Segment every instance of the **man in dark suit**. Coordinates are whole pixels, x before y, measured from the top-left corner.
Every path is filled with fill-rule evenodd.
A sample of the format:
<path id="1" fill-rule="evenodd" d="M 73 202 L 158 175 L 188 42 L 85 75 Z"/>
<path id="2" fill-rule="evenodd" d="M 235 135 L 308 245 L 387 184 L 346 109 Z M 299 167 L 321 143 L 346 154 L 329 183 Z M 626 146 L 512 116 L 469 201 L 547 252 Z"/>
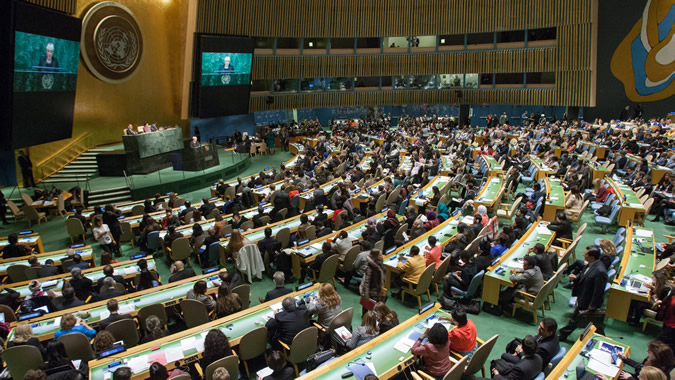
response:
<path id="1" fill-rule="evenodd" d="M 478 272 L 476 264 L 473 258 L 473 253 L 462 249 L 459 256 L 463 263 L 460 270 L 449 273 L 445 275 L 444 289 L 446 296 L 452 297 L 451 287 L 455 287 L 464 291 L 468 290 L 470 284 L 473 278 L 476 274 Z"/>
<path id="2" fill-rule="evenodd" d="M 98 301 L 110 299 L 124 295 L 124 292 L 117 289 L 115 281 L 112 277 L 105 277 L 103 283 L 103 291 L 98 294 Z"/>
<path id="3" fill-rule="evenodd" d="M 73 257 L 73 265 L 68 269 L 71 270 L 74 268 L 80 268 L 81 270 L 88 269 L 89 267 L 89 263 L 85 261 L 82 261 L 82 258 L 80 254 L 74 254 Z"/>
<path id="4" fill-rule="evenodd" d="M 572 227 L 571 223 L 568 221 L 566 216 L 564 212 L 558 212 L 556 216 L 556 220 L 548 225 L 549 230 L 556 232 L 556 239 L 553 244 L 557 246 L 563 246 L 559 239 L 561 238 L 569 240 L 573 240 Z"/>
<path id="5" fill-rule="evenodd" d="M 51 259 L 47 259 L 44 265 L 39 268 L 38 273 L 38 277 L 40 278 L 52 276 L 60 274 L 59 273 L 59 268 L 54 266 L 54 261 Z"/>
<path id="6" fill-rule="evenodd" d="M 320 270 L 323 263 L 326 259 L 336 253 L 332 248 L 331 243 L 324 242 L 322 246 L 322 253 L 316 256 L 314 260 L 309 264 L 301 264 L 301 272 L 299 282 L 300 284 L 304 283 L 304 279 L 307 274 L 309 269 L 315 270 L 316 271 Z"/>
<path id="7" fill-rule="evenodd" d="M 180 215 L 182 220 L 189 212 L 193 212 L 197 210 L 193 207 L 192 207 L 190 202 L 186 200 L 184 204 L 185 208 Z"/>
<path id="8" fill-rule="evenodd" d="M 0 304 L 9 306 L 11 309 L 15 310 L 18 305 L 17 300 L 21 294 L 10 288 L 5 288 L 0 290 Z"/>
<path id="9" fill-rule="evenodd" d="M 538 346 L 536 338 L 528 334 L 522 341 L 522 348 L 523 356 L 511 369 L 504 373 L 502 373 L 496 368 L 492 369 L 493 379 L 500 380 L 533 380 L 542 371 L 543 365 L 543 360 L 537 353 Z"/>
<path id="10" fill-rule="evenodd" d="M 101 331 L 114 322 L 125 319 L 131 319 L 131 315 L 123 314 L 122 315 L 118 313 L 118 304 L 117 300 L 113 299 L 109 299 L 107 302 L 107 308 L 110 313 L 108 317 L 104 319 L 99 322 L 99 327 Z"/>
<path id="11" fill-rule="evenodd" d="M 289 194 L 286 190 L 282 188 L 276 195 L 274 201 L 274 209 L 270 212 L 270 216 L 272 216 L 276 220 L 281 220 L 281 218 L 276 219 L 277 218 L 277 214 L 280 210 L 285 208 L 289 209 L 291 205 L 290 203 Z"/>
<path id="12" fill-rule="evenodd" d="M 280 297 L 282 297 L 292 292 L 292 289 L 285 287 L 285 277 L 284 272 L 278 271 L 274 273 L 273 278 L 275 284 L 275 288 L 267 292 L 265 298 L 259 297 L 259 300 L 261 303 L 270 301 Z"/>
<path id="13" fill-rule="evenodd" d="M 261 218 L 265 216 L 269 216 L 265 211 L 264 207 L 262 206 L 258 206 L 258 214 L 254 215 L 252 219 L 255 228 L 261 227 L 264 225 L 263 224 L 260 220 Z"/>
<path id="14" fill-rule="evenodd" d="M 169 279 L 169 283 L 178 281 L 195 276 L 196 275 L 193 269 L 184 267 L 184 263 L 181 261 L 176 261 L 174 264 L 176 270 L 173 274 Z"/>
<path id="15" fill-rule="evenodd" d="M 268 340 L 274 349 L 280 347 L 278 340 L 290 345 L 295 336 L 304 329 L 310 326 L 309 319 L 309 315 L 306 307 L 304 303 L 296 307 L 296 302 L 294 298 L 290 297 L 285 297 L 282 302 L 283 311 L 278 312 L 265 324 L 268 331 Z"/>
<path id="16" fill-rule="evenodd" d="M 182 233 L 176 231 L 174 226 L 170 226 L 168 229 L 168 232 L 164 238 L 165 245 L 169 247 L 170 247 L 173 241 L 184 236 L 183 235 Z"/>
<path id="17" fill-rule="evenodd" d="M 604 314 L 598 311 L 603 306 L 605 287 L 607 280 L 607 270 L 604 264 L 599 260 L 601 255 L 600 250 L 594 246 L 589 246 L 583 254 L 584 260 L 588 263 L 584 268 L 579 276 L 572 274 L 569 277 L 574 283 L 572 295 L 577 297 L 577 302 L 572 316 L 567 325 L 560 329 L 559 334 L 559 340 L 564 341 L 578 326 L 585 326 L 590 320 L 594 323 L 599 334 L 604 335 Z"/>
<path id="18" fill-rule="evenodd" d="M 62 292 L 63 300 L 62 304 L 57 306 L 57 310 L 63 310 L 81 306 L 85 305 L 85 302 L 76 298 L 75 295 L 75 289 L 69 286 L 63 289 Z"/>
<path id="19" fill-rule="evenodd" d="M 538 243 L 532 247 L 528 250 L 528 254 L 533 253 L 536 261 L 536 265 L 541 271 L 545 282 L 553 276 L 553 265 L 551 260 L 547 253 L 544 244 Z"/>
<path id="20" fill-rule="evenodd" d="M 105 278 L 109 277 L 113 278 L 114 282 L 120 283 L 121 284 L 125 284 L 125 280 L 122 276 L 118 275 L 114 275 L 114 270 L 112 266 L 111 265 L 108 265 L 104 266 L 103 271 L 104 277 L 99 279 L 96 284 L 97 288 L 97 289 L 101 289 L 104 284 L 104 282 Z"/>
<path id="21" fill-rule="evenodd" d="M 215 207 L 215 205 L 214 204 L 209 202 L 208 198 L 204 197 L 203 199 L 202 197 L 202 204 L 199 210 L 205 218 L 206 218 Z"/>
<path id="22" fill-rule="evenodd" d="M 544 318 L 540 323 L 538 329 L 538 334 L 535 338 L 538 344 L 536 352 L 542 359 L 542 370 L 547 367 L 553 357 L 559 352 L 560 348 L 559 341 L 557 335 L 557 322 L 552 318 Z M 514 339 L 507 347 L 507 352 L 501 355 L 501 359 L 496 360 L 492 362 L 491 368 L 496 368 L 498 372 L 503 374 L 507 372 L 522 359 L 524 355 L 520 339 Z"/>

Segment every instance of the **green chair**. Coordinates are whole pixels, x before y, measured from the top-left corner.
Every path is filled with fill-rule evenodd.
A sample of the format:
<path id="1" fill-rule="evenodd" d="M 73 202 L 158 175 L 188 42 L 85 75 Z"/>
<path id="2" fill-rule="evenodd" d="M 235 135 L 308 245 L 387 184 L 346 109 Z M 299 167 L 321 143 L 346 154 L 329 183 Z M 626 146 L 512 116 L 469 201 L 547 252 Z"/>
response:
<path id="1" fill-rule="evenodd" d="M 134 347 L 138 344 L 140 340 L 137 326 L 135 320 L 131 319 L 123 319 L 112 323 L 104 329 L 109 332 L 113 335 L 116 340 L 122 340 L 124 344 L 125 348 L 130 349 L 128 348 Z"/>
<path id="2" fill-rule="evenodd" d="M 455 363 L 449 371 L 444 375 L 443 380 L 461 380 L 467 365 L 468 360 L 469 356 L 463 356 L 459 361 Z M 416 373 L 417 377 L 415 376 L 415 372 L 410 373 L 413 375 L 413 379 L 417 380 L 418 378 L 421 380 L 434 380 L 437 378 L 426 373 L 419 369 Z"/>
<path id="3" fill-rule="evenodd" d="M 74 244 L 74 237 L 81 237 L 83 242 L 86 242 L 86 238 L 84 226 L 80 220 L 75 218 L 69 218 L 65 222 L 66 229 L 71 241 L 71 244 Z"/>
<path id="4" fill-rule="evenodd" d="M 218 368 L 221 367 L 225 368 L 229 374 L 231 379 L 239 379 L 239 357 L 235 355 L 231 355 L 224 358 L 218 360 L 208 365 L 204 370 L 204 378 L 207 380 L 212 380 L 214 371 Z"/>
<path id="5" fill-rule="evenodd" d="M 26 275 L 26 271 L 29 267 L 27 265 L 19 264 L 15 264 L 7 267 L 7 273 L 11 283 L 24 282 L 29 280 Z"/>
<path id="6" fill-rule="evenodd" d="M 293 365 L 296 375 L 299 376 L 299 370 L 297 364 L 305 362 L 310 355 L 314 354 L 317 350 L 318 328 L 313 326 L 303 330 L 296 335 L 292 341 L 290 346 L 280 341 L 280 344 L 285 348 L 288 353 L 288 360 Z"/>
<path id="7" fill-rule="evenodd" d="M 67 356 L 72 360 L 81 360 L 86 362 L 94 358 L 94 353 L 90 344 L 89 340 L 85 334 L 74 332 L 60 336 L 57 340 L 64 344 Z"/>
<path id="8" fill-rule="evenodd" d="M 180 301 L 180 305 L 182 312 L 184 320 L 188 328 L 190 328 L 204 324 L 209 322 L 210 318 L 207 310 L 205 306 L 202 302 L 196 300 L 188 299 L 184 299 Z"/>
<path id="9" fill-rule="evenodd" d="M 250 305 L 250 292 L 251 294 L 250 285 L 248 284 L 241 284 L 232 289 L 232 293 L 234 293 L 238 295 L 241 301 L 242 306 L 242 310 L 243 310 L 247 309 Z"/>
<path id="10" fill-rule="evenodd" d="M 33 369 L 37 370 L 44 364 L 42 355 L 36 347 L 28 345 L 20 345 L 22 346 L 17 346 L 6 349 L 1 355 L 3 360 L 6 364 L 10 374 L 15 379 L 23 379 L 27 371 Z"/>
<path id="11" fill-rule="evenodd" d="M 144 307 L 139 310 L 137 316 L 139 323 L 142 329 L 145 329 L 145 321 L 149 316 L 154 315 L 160 319 L 162 325 L 166 326 L 168 319 L 165 308 L 162 304 L 153 304 Z"/>
<path id="12" fill-rule="evenodd" d="M 411 282 L 404 279 L 403 281 L 408 284 L 408 288 L 402 288 L 401 293 L 402 302 L 404 302 L 405 295 L 406 293 L 416 297 L 420 308 L 422 307 L 421 296 L 422 294 L 426 293 L 428 301 L 430 301 L 430 294 L 429 290 L 432 280 L 435 269 L 435 264 L 432 263 L 426 268 L 416 283 Z M 413 285 L 415 286 L 413 289 Z"/>
<path id="13" fill-rule="evenodd" d="M 128 222 L 120 222 L 120 226 L 122 231 L 122 233 L 120 237 L 120 243 L 123 243 L 130 242 L 132 247 L 134 247 L 134 244 L 135 236 L 131 227 L 131 224 Z"/>
<path id="14" fill-rule="evenodd" d="M 175 240 L 171 243 L 171 249 L 170 256 L 173 261 L 177 261 L 179 260 L 184 262 L 187 260 L 188 265 L 191 266 L 190 255 L 191 257 L 191 250 L 189 241 L 186 237 L 182 237 Z"/>
<path id="15" fill-rule="evenodd" d="M 318 277 L 316 277 L 316 272 L 312 269 L 313 278 L 315 282 L 323 283 L 332 282 L 335 287 L 336 285 L 335 276 L 338 265 L 339 260 L 339 256 L 336 254 L 327 258 L 323 263 L 319 272 Z"/>
<path id="16" fill-rule="evenodd" d="M 246 361 L 257 357 L 266 353 L 267 339 L 267 328 L 263 326 L 248 332 L 240 339 L 239 350 L 239 360 L 243 362 L 245 369 L 247 378 L 251 377 L 247 362 Z"/>

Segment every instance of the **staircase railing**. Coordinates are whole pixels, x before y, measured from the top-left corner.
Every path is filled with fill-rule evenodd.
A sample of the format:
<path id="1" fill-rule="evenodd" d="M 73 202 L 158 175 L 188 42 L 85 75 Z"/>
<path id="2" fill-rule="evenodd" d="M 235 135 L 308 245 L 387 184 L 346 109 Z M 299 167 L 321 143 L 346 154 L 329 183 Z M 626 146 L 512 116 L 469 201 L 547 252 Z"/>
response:
<path id="1" fill-rule="evenodd" d="M 94 147 L 90 133 L 87 132 L 82 135 L 74 139 L 65 146 L 34 165 L 34 173 L 37 174 L 36 183 L 38 183 L 56 173 L 64 168 L 90 148 Z"/>

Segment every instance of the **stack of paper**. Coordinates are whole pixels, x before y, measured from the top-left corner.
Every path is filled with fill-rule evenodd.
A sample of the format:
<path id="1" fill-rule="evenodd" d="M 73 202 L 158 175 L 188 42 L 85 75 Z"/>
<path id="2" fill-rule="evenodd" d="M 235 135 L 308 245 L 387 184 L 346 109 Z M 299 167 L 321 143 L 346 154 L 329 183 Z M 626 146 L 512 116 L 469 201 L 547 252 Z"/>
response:
<path id="1" fill-rule="evenodd" d="M 260 370 L 256 373 L 257 377 L 257 378 L 261 379 L 272 374 L 274 372 L 271 368 L 267 367 L 264 368 Z"/>
<path id="2" fill-rule="evenodd" d="M 119 308 L 118 313 L 121 314 L 126 314 L 131 313 L 134 309 L 134 304 L 130 303 L 126 303 L 128 304 L 120 305 Z"/>
<path id="3" fill-rule="evenodd" d="M 148 355 L 140 355 L 142 356 L 135 357 L 130 360 L 127 364 L 128 366 L 134 374 L 136 374 L 140 373 L 149 369 L 150 365 L 148 362 Z"/>
<path id="4" fill-rule="evenodd" d="M 652 231 L 648 230 L 640 229 L 636 229 L 636 236 L 643 237 L 651 237 L 652 235 Z"/>
<path id="5" fill-rule="evenodd" d="M 136 268 L 132 266 L 130 267 L 124 268 L 124 270 L 123 270 L 125 274 L 133 274 L 137 272 Z"/>
<path id="6" fill-rule="evenodd" d="M 173 347 L 166 349 L 164 352 L 167 363 L 169 363 L 181 360 L 185 357 L 181 348 L 181 347 Z"/>
<path id="7" fill-rule="evenodd" d="M 270 305 L 270 309 L 274 312 L 278 311 L 278 310 L 282 309 L 282 304 L 283 303 L 280 302 Z"/>
<path id="8" fill-rule="evenodd" d="M 608 377 L 613 378 L 617 376 L 619 371 L 619 368 L 611 364 L 612 362 L 612 358 L 610 353 L 597 349 L 593 349 L 589 354 L 590 358 L 588 362 L 588 368 L 595 372 L 600 373 Z"/>
<path id="9" fill-rule="evenodd" d="M 184 353 L 191 350 L 196 349 L 196 338 L 193 336 L 181 340 L 181 348 Z"/>
<path id="10" fill-rule="evenodd" d="M 551 231 L 546 227 L 548 226 L 540 225 L 536 227 L 536 232 L 539 234 L 546 234 L 550 235 L 551 233 Z"/>
<path id="11" fill-rule="evenodd" d="M 167 360 L 164 352 L 160 350 L 152 353 L 149 356 L 149 363 L 151 364 L 155 362 L 157 362 L 163 365 L 167 365 Z"/>
<path id="12" fill-rule="evenodd" d="M 409 337 L 405 337 L 398 341 L 394 347 L 397 350 L 404 353 L 408 353 L 415 342 L 414 340 L 407 338 Z"/>

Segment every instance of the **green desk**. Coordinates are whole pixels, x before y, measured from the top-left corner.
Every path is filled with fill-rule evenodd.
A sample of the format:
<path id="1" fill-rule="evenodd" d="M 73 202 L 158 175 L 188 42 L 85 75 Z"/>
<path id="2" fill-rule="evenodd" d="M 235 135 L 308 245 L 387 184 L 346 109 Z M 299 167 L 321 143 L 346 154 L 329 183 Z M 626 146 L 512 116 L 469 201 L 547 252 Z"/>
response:
<path id="1" fill-rule="evenodd" d="M 541 243 L 547 248 L 549 247 L 554 238 L 555 234 L 546 227 L 546 223 L 542 223 L 539 221 L 534 222 L 528 231 L 507 251 L 502 255 L 496 263 L 489 267 L 487 272 L 484 277 L 482 296 L 483 301 L 496 305 L 499 304 L 499 298 L 501 286 L 513 287 L 514 285 L 510 280 L 510 269 L 522 269 L 522 262 L 528 251 L 532 247 L 536 244 Z M 497 273 L 497 268 L 500 268 L 501 273 Z"/>
<path id="2" fill-rule="evenodd" d="M 631 221 L 635 221 L 636 214 L 646 214 L 646 209 L 635 192 L 628 186 L 616 182 L 612 179 L 608 177 L 606 179 L 608 185 L 613 188 L 616 194 L 616 199 L 620 200 L 621 208 L 617 216 L 617 222 L 619 226 L 628 226 Z"/>
<path id="3" fill-rule="evenodd" d="M 300 151 L 302 152 L 298 154 L 291 159 L 281 164 L 287 169 L 290 169 L 295 167 L 300 159 L 301 159 L 305 158 L 304 151 Z"/>
<path id="4" fill-rule="evenodd" d="M 364 172 L 370 169 L 371 165 L 372 164 L 374 160 L 372 156 L 371 155 L 367 155 L 358 165 L 358 167 Z"/>
<path id="5" fill-rule="evenodd" d="M 385 177 L 375 183 L 371 187 L 366 187 L 357 192 L 353 194 L 352 199 L 352 203 L 355 208 L 360 208 L 361 203 L 366 203 L 370 201 L 372 197 L 371 197 L 370 193 L 377 192 L 379 186 L 384 185 L 384 181 L 388 176 L 393 182 L 393 173 Z"/>
<path id="6" fill-rule="evenodd" d="M 592 180 L 594 181 L 597 179 L 602 179 L 606 176 L 610 174 L 609 170 L 604 166 L 599 164 L 596 162 L 590 162 L 590 161 L 585 164 L 591 169 L 592 173 Z"/>
<path id="7" fill-rule="evenodd" d="M 453 163 L 452 159 L 448 156 L 444 155 L 440 158 L 442 159 L 440 173 L 442 175 L 447 175 L 453 172 Z"/>
<path id="8" fill-rule="evenodd" d="M 305 152 L 306 150 L 302 144 L 294 143 L 289 143 L 289 151 L 290 153 L 294 153 L 296 154 Z"/>
<path id="9" fill-rule="evenodd" d="M 433 191 L 433 187 L 437 187 L 440 191 L 441 194 L 444 194 L 444 188 L 451 182 L 451 178 L 446 176 L 436 175 L 428 184 L 418 191 L 415 197 L 415 206 L 419 207 L 417 200 L 422 199 L 424 200 L 424 204 L 428 204 L 434 195 Z"/>
<path id="10" fill-rule="evenodd" d="M 313 193 L 314 189 L 311 188 L 299 194 L 299 210 L 304 210 L 305 208 L 306 202 L 313 200 Z M 335 179 L 324 184 L 320 188 L 325 192 L 323 193 L 327 195 L 331 189 L 339 183 L 342 182 L 342 178 L 339 177 Z"/>
<path id="11" fill-rule="evenodd" d="M 32 233 L 34 234 L 22 235 L 18 237 L 18 242 L 26 244 L 33 248 L 37 248 L 38 252 L 43 253 L 44 251 L 43 245 L 40 236 L 36 233 Z M 0 251 L 1 253 L 5 246 L 9 245 L 8 238 L 3 236 L 0 240 Z"/>
<path id="12" fill-rule="evenodd" d="M 537 169 L 537 174 L 535 178 L 536 182 L 537 181 L 551 174 L 554 174 L 552 170 L 552 169 L 545 165 L 543 161 L 541 159 L 534 155 L 530 155 L 529 158 L 532 163 Z"/>
<path id="13" fill-rule="evenodd" d="M 428 237 L 434 235 L 437 239 L 437 244 L 444 247 L 453 240 L 457 233 L 457 226 L 461 221 L 468 222 L 473 220 L 471 216 L 462 218 L 458 210 L 451 218 L 440 224 L 435 228 L 415 239 L 409 242 L 392 252 L 384 253 L 385 283 L 385 289 L 391 289 L 391 283 L 392 273 L 399 273 L 397 266 L 399 262 L 399 256 L 402 255 L 409 257 L 409 252 L 413 246 L 417 246 L 420 250 L 419 254 L 423 255 L 428 244 Z"/>
<path id="14" fill-rule="evenodd" d="M 494 157 L 495 156 L 485 155 L 481 155 L 481 159 L 484 161 L 487 166 L 488 173 L 487 171 L 488 176 L 495 176 L 498 174 L 503 172 L 503 168 Z"/>
<path id="15" fill-rule="evenodd" d="M 413 162 L 411 156 L 407 155 L 403 157 L 399 166 L 398 171 L 403 173 L 407 173 L 411 170 L 413 166 Z"/>
<path id="16" fill-rule="evenodd" d="M 342 374 L 349 371 L 348 366 L 355 362 L 373 365 L 378 379 L 388 379 L 401 372 L 406 368 L 415 363 L 416 359 L 409 349 L 405 353 L 396 349 L 397 343 L 414 333 L 423 333 L 430 322 L 434 323 L 433 319 L 443 316 L 450 317 L 450 313 L 440 310 L 440 305 L 436 303 L 430 309 L 407 320 L 385 333 L 378 336 L 369 342 L 310 372 L 299 378 L 304 380 L 315 379 L 340 379 Z M 448 327 L 452 328 L 448 321 Z M 356 379 L 354 376 L 349 379 Z"/>
<path id="17" fill-rule="evenodd" d="M 139 259 L 123 262 L 110 265 L 114 268 L 114 275 L 119 275 L 127 279 L 133 279 L 139 273 L 139 269 L 137 263 Z M 40 278 L 43 290 L 47 288 L 60 289 L 65 285 L 65 281 L 70 280 L 70 272 L 58 275 Z M 0 286 L 0 289 L 10 288 L 18 292 L 21 298 L 28 296 L 32 293 L 29 289 L 29 285 L 32 280 Z M 91 280 L 95 283 L 100 279 L 105 277 L 103 273 L 102 267 L 96 267 L 83 270 L 82 274 Z M 155 261 L 151 258 L 147 258 L 148 268 L 152 270 L 155 268 Z"/>
<path id="18" fill-rule="evenodd" d="M 187 293 L 197 281 L 202 280 L 207 282 L 207 294 L 217 293 L 218 273 L 210 273 L 210 274 L 192 277 L 181 281 L 167 284 L 126 295 L 121 297 L 117 297 L 120 313 L 126 313 L 135 316 L 142 307 L 154 304 L 162 304 L 166 306 L 178 304 L 181 299 L 185 298 Z M 100 320 L 105 319 L 109 313 L 106 305 L 108 300 L 103 300 L 83 306 L 47 314 L 39 318 L 30 319 L 25 322 L 32 324 L 34 336 L 43 341 L 52 339 L 56 331 L 60 329 L 61 318 L 64 314 L 85 311 L 89 312 L 90 316 L 87 321 L 92 328 L 96 326 Z M 8 339 L 13 339 L 14 329 L 8 334 Z M 16 327 L 16 321 L 11 326 Z"/>
<path id="19" fill-rule="evenodd" d="M 53 259 L 55 267 L 62 264 L 62 259 L 66 258 L 68 249 L 61 250 L 44 253 L 32 256 L 37 257 L 40 265 L 44 265 L 47 259 Z M 6 275 L 8 267 L 19 264 L 25 265 L 29 265 L 27 261 L 30 256 L 25 256 L 4 260 L 0 260 L 0 275 Z M 90 266 L 96 266 L 95 256 L 90 246 L 84 246 L 79 248 L 74 249 L 76 254 L 77 253 L 82 256 L 82 260 L 90 263 Z"/>
<path id="20" fill-rule="evenodd" d="M 618 268 L 618 272 L 611 286 L 607 303 L 606 314 L 607 317 L 623 321 L 627 321 L 628 311 L 632 300 L 648 302 L 649 298 L 649 290 L 646 288 L 638 288 L 631 286 L 631 280 L 647 279 L 651 279 L 651 275 L 654 270 L 656 263 L 655 245 L 654 234 L 652 230 L 636 227 L 634 233 L 631 227 L 626 229 L 626 239 L 622 259 Z M 649 253 L 641 251 L 641 247 L 649 250 Z"/>
<path id="21" fill-rule="evenodd" d="M 578 339 L 558 364 L 550 373 L 545 380 L 558 380 L 560 379 L 573 380 L 577 379 L 576 367 L 583 361 L 587 371 L 595 375 L 597 373 L 588 367 L 589 359 L 579 354 L 583 351 L 587 352 L 593 349 L 599 348 L 604 343 L 608 343 L 612 345 L 622 347 L 626 355 L 630 357 L 630 346 L 618 342 L 599 334 L 595 333 L 597 327 L 591 326 L 588 334 L 582 339 Z M 588 348 L 586 347 L 591 339 L 595 340 L 594 346 Z M 623 363 L 620 364 L 618 373 L 620 373 L 623 367 Z"/>
<path id="22" fill-rule="evenodd" d="M 479 193 L 477 198 L 475 199 L 474 204 L 476 211 L 479 205 L 483 205 L 490 210 L 495 209 L 498 202 L 498 198 L 503 194 L 503 190 L 505 186 L 505 180 L 500 176 L 495 176 L 493 177 L 489 177 Z"/>
<path id="23" fill-rule="evenodd" d="M 253 330 L 264 326 L 268 317 L 273 316 L 273 307 L 277 307 L 282 298 L 279 298 L 207 323 L 163 338 L 152 342 L 134 347 L 127 351 L 105 359 L 90 361 L 89 366 L 90 370 L 89 379 L 108 379 L 115 370 L 124 364 L 109 367 L 110 364 L 124 359 L 126 365 L 132 362 L 139 363 L 138 372 L 134 371 L 133 380 L 144 379 L 148 377 L 147 369 L 155 361 L 163 362 L 169 370 L 176 368 L 176 363 L 183 365 L 200 359 L 204 349 L 203 344 L 204 339 L 210 330 L 219 329 L 227 336 L 230 344 L 233 348 L 237 346 L 244 335 Z M 288 295 L 298 300 L 306 298 L 306 296 L 318 294 L 318 283 L 308 288 Z"/>
<path id="24" fill-rule="evenodd" d="M 544 205 L 544 209 L 543 220 L 548 221 L 554 221 L 557 212 L 565 209 L 565 194 L 559 179 L 552 177 L 546 177 L 545 181 L 546 185 L 546 201 Z"/>
<path id="25" fill-rule="evenodd" d="M 184 149 L 183 148 L 182 128 L 170 128 L 154 132 L 143 133 L 136 135 L 126 135 L 122 136 L 125 153 L 126 152 L 135 156 L 141 159 L 157 155 Z"/>

